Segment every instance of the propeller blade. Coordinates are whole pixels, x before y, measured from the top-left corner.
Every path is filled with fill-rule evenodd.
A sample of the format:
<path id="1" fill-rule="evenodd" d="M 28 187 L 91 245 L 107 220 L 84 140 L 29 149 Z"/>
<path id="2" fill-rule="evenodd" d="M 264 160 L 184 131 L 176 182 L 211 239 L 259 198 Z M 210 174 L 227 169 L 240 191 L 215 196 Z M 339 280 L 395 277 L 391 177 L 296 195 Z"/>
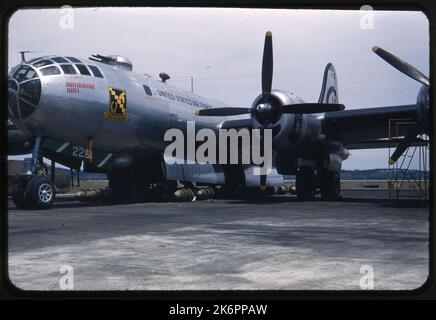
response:
<path id="1" fill-rule="evenodd" d="M 260 189 L 263 193 L 266 190 L 267 176 L 264 174 L 260 176 Z M 265 156 L 264 151 L 264 130 L 260 130 L 261 141 L 260 150 L 261 154 L 264 156 Z"/>
<path id="2" fill-rule="evenodd" d="M 261 191 L 265 191 L 266 189 L 267 176 L 265 175 L 261 175 L 260 178 L 260 189 Z"/>
<path id="3" fill-rule="evenodd" d="M 372 49 L 374 53 L 375 53 L 391 65 L 403 73 L 421 83 L 427 86 L 430 86 L 429 78 L 423 74 L 421 72 L 411 65 L 392 54 L 385 50 L 375 45 Z"/>
<path id="4" fill-rule="evenodd" d="M 412 143 L 415 140 L 418 133 L 418 129 L 417 126 L 411 127 L 405 136 L 399 144 L 392 155 L 391 156 L 389 160 L 389 164 L 391 165 L 395 163 L 406 150 Z"/>
<path id="5" fill-rule="evenodd" d="M 336 111 L 341 111 L 345 109 L 345 106 L 342 104 L 337 104 L 315 103 L 300 103 L 302 104 L 283 105 L 275 107 L 281 112 L 284 113 L 310 114 L 313 113 L 322 113 Z"/>
<path id="6" fill-rule="evenodd" d="M 233 107 L 225 107 L 221 108 L 217 108 L 205 109 L 198 110 L 194 113 L 198 116 L 229 116 L 246 114 L 250 114 L 253 110 L 251 108 Z"/>
<path id="7" fill-rule="evenodd" d="M 271 92 L 273 72 L 273 59 L 272 36 L 272 32 L 268 31 L 265 36 L 264 50 L 263 54 L 262 69 L 262 94 L 268 97 Z"/>

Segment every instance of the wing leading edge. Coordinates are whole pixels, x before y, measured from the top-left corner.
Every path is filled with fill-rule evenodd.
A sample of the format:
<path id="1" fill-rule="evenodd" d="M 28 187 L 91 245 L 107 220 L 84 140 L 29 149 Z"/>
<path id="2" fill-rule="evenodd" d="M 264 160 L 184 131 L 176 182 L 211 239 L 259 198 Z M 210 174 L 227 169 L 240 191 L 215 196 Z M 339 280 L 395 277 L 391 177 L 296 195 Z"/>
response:
<path id="1" fill-rule="evenodd" d="M 326 113 L 322 123 L 323 131 L 327 141 L 342 142 L 344 145 L 354 149 L 363 149 L 379 147 L 382 148 L 386 146 L 386 139 L 389 138 L 390 124 L 394 120 L 400 121 L 404 124 L 397 126 L 396 132 L 391 130 L 391 137 L 403 137 L 411 126 L 417 121 L 417 107 L 414 103 L 413 105 L 408 105 L 372 108 L 357 109 Z M 397 133 L 392 136 L 392 132 Z"/>

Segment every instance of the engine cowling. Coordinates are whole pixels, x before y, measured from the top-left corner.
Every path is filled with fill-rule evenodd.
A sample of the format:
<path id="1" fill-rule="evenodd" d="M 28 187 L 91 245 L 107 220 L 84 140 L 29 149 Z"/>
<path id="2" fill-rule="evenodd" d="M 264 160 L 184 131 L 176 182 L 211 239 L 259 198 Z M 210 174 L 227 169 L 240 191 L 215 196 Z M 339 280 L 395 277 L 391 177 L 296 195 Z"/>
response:
<path id="1" fill-rule="evenodd" d="M 275 106 L 284 105 L 304 103 L 304 101 L 293 93 L 280 90 L 273 90 L 267 102 L 261 94 L 255 98 L 251 108 L 257 108 L 267 103 L 272 105 L 272 112 L 268 112 L 268 117 L 262 117 L 262 112 L 258 112 L 252 113 L 253 128 L 262 129 L 272 129 L 273 143 L 273 149 L 278 152 L 282 153 L 286 155 L 291 155 L 295 154 L 296 148 L 304 143 L 317 141 L 321 133 L 321 124 L 317 117 L 312 115 L 294 113 L 296 114 L 274 113 Z"/>
<path id="2" fill-rule="evenodd" d="M 421 86 L 420 90 L 417 96 L 417 123 L 419 127 L 418 128 L 419 133 L 424 134 L 429 134 L 429 130 L 430 118 L 429 116 L 430 108 L 429 87 L 424 85 L 422 86 Z"/>

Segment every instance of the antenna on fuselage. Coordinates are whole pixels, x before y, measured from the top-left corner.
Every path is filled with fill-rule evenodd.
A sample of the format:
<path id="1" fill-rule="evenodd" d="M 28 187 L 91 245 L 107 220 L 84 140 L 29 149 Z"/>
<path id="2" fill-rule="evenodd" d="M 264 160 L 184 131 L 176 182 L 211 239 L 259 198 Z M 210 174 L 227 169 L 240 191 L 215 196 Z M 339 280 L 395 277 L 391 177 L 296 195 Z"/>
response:
<path id="1" fill-rule="evenodd" d="M 25 63 L 27 62 L 25 58 L 25 54 L 28 53 L 40 52 L 41 51 L 37 51 L 23 50 L 25 51 L 20 51 L 21 57 L 21 63 Z"/>
<path id="2" fill-rule="evenodd" d="M 108 63 L 112 61 L 113 59 L 110 58 L 110 57 L 97 54 L 93 55 L 91 55 L 90 60 L 104 63 Z"/>
<path id="3" fill-rule="evenodd" d="M 90 57 L 89 58 L 90 60 L 99 62 L 111 65 L 118 67 L 121 67 L 130 71 L 134 70 L 133 69 L 133 65 L 131 61 L 127 58 L 119 55 L 113 55 L 105 56 L 97 54 Z"/>
<path id="4" fill-rule="evenodd" d="M 159 75 L 159 76 L 161 79 L 164 84 L 168 79 L 169 81 L 170 77 L 167 73 L 163 72 L 162 71 Z"/>

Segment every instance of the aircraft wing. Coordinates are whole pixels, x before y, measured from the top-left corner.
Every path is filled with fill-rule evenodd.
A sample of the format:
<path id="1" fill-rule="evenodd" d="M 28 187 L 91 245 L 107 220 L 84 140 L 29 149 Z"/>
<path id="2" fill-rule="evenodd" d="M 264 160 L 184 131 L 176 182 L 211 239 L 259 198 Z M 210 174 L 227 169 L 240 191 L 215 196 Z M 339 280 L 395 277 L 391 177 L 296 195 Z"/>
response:
<path id="1" fill-rule="evenodd" d="M 358 109 L 330 112 L 326 113 L 322 122 L 323 132 L 327 141 L 334 142 L 341 142 L 346 147 L 350 149 L 359 149 L 382 148 L 389 147 L 389 132 L 391 132 L 391 137 L 403 137 L 411 126 L 414 125 L 417 119 L 417 109 L 415 104 L 411 105 L 407 105 L 386 107 L 381 107 Z M 391 120 L 401 120 L 401 124 L 395 126 Z"/>
<path id="2" fill-rule="evenodd" d="M 402 139 L 398 138 L 391 139 L 379 139 L 362 141 L 347 143 L 343 146 L 350 150 L 362 149 L 366 149 L 389 148 L 395 148 L 401 143 Z M 417 137 L 415 141 L 411 142 L 410 146 L 424 146 L 428 144 L 428 141 Z"/>

